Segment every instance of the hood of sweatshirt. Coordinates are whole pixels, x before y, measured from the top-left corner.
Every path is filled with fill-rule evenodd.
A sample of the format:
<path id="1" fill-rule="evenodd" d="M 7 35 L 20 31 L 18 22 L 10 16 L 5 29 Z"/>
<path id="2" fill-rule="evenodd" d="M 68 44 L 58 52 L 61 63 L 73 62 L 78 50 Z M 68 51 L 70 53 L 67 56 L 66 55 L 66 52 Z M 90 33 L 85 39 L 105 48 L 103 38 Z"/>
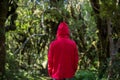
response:
<path id="1" fill-rule="evenodd" d="M 58 27 L 57 32 L 57 36 L 56 34 L 57 38 L 64 37 L 69 37 L 70 35 L 69 27 L 68 27 L 67 23 L 63 22 L 61 22 Z"/>

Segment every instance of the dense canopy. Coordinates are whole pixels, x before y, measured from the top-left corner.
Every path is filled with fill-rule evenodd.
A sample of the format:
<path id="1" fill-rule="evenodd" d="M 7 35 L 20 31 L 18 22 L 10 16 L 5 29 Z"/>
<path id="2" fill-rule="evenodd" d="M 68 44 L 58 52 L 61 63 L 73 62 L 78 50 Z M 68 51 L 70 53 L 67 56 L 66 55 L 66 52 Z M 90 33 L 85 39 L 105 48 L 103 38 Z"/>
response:
<path id="1" fill-rule="evenodd" d="M 47 59 L 48 47 L 51 41 L 56 38 L 56 33 L 58 26 L 58 24 L 62 21 L 64 21 L 68 23 L 71 32 L 70 37 L 77 43 L 79 52 L 79 64 L 78 69 L 75 76 L 75 80 L 84 80 L 82 79 L 98 80 L 102 79 L 103 80 L 116 80 L 120 79 L 120 23 L 120 0 L 0 0 L 0 80 L 7 80 L 48 80 L 51 78 L 48 76 L 47 67 Z"/>

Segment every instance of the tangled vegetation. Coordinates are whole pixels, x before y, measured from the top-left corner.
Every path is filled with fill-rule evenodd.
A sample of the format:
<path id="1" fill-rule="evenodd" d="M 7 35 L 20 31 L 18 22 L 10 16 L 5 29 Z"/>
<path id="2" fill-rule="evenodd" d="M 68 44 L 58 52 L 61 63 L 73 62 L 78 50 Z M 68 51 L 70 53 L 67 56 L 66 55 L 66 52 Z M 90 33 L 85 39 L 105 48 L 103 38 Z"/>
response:
<path id="1" fill-rule="evenodd" d="M 0 0 L 0 41 L 0 79 L 15 80 L 48 80 L 51 78 L 48 76 L 47 67 L 47 53 L 49 44 L 56 36 L 56 32 L 59 22 L 64 21 L 65 21 L 69 24 L 71 35 L 70 33 L 71 38 L 75 40 L 78 46 L 79 54 L 79 65 L 75 77 L 76 80 L 116 80 L 120 79 L 120 71 L 119 73 L 120 67 L 120 24 L 120 0 L 8 0 L 4 1 Z M 1 45 L 4 43 L 5 47 Z"/>

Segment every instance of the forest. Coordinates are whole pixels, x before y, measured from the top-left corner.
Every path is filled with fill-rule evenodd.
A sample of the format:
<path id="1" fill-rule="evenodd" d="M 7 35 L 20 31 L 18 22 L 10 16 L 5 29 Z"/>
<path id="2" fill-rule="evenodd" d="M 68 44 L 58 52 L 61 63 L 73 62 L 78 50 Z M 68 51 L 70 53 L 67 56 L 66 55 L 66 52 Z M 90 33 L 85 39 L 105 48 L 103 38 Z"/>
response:
<path id="1" fill-rule="evenodd" d="M 78 67 L 77 71 L 74 76 L 75 80 L 120 80 L 120 0 L 0 0 L 0 80 L 51 80 L 51 79 L 48 74 L 47 65 L 47 56 L 50 42 L 56 38 L 56 33 L 58 26 L 58 24 L 62 21 L 64 21 L 68 23 L 70 30 L 70 35 L 71 39 L 75 40 L 76 43 L 78 48 L 79 54 L 79 60 Z"/>

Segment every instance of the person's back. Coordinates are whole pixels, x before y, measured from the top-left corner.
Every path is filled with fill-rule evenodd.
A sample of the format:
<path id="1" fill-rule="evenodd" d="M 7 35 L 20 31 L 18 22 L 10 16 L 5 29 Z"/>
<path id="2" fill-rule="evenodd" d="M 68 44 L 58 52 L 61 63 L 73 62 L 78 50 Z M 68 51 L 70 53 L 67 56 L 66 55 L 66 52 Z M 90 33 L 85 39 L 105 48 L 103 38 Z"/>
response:
<path id="1" fill-rule="evenodd" d="M 72 78 L 74 75 L 77 69 L 78 59 L 78 52 L 75 42 L 69 38 L 70 32 L 69 34 L 69 29 L 66 23 L 64 22 L 60 23 L 60 24 L 57 31 L 57 37 L 55 41 L 54 39 L 53 43 L 52 41 L 49 48 L 48 57 L 48 69 L 49 75 L 53 78 L 57 79 Z"/>

